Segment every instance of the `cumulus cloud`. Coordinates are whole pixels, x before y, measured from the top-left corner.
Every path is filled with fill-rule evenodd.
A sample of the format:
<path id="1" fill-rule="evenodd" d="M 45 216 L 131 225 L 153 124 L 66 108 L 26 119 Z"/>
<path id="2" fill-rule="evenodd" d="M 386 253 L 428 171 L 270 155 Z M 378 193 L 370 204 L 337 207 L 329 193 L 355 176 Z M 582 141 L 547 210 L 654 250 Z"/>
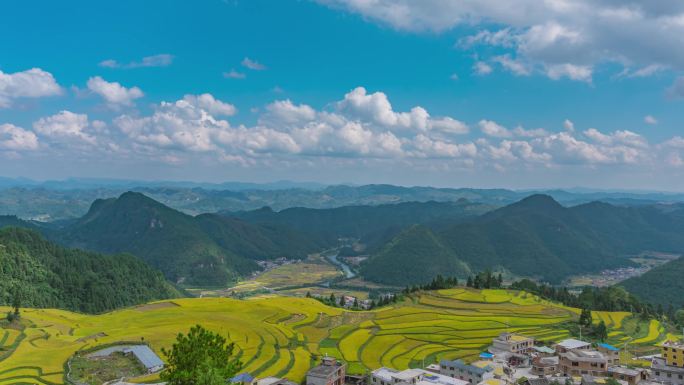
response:
<path id="1" fill-rule="evenodd" d="M 141 89 L 137 87 L 126 88 L 117 82 L 109 82 L 98 76 L 90 78 L 87 83 L 88 89 L 94 93 L 100 96 L 112 107 L 116 108 L 122 106 L 132 106 L 135 100 L 144 96 L 144 95 Z"/>
<path id="2" fill-rule="evenodd" d="M 127 63 L 123 64 L 113 59 L 108 59 L 101 62 L 98 64 L 102 67 L 109 68 L 119 68 L 126 69 L 146 67 L 165 67 L 171 65 L 175 56 L 168 54 L 159 54 L 155 55 L 144 57 L 139 61 L 134 61 Z"/>
<path id="3" fill-rule="evenodd" d="M 478 124 L 482 132 L 486 135 L 491 137 L 502 138 L 506 138 L 512 136 L 511 132 L 506 128 L 493 121 L 489 120 L 481 120 Z"/>
<path id="4" fill-rule="evenodd" d="M 212 114 L 218 116 L 231 116 L 237 113 L 237 109 L 234 105 L 215 99 L 210 93 L 205 93 L 200 95 L 185 95 L 183 100 Z"/>
<path id="5" fill-rule="evenodd" d="M 658 121 L 654 116 L 650 115 L 646 115 L 644 118 L 644 123 L 645 123 L 649 125 L 657 125 L 658 123 Z"/>
<path id="6" fill-rule="evenodd" d="M 37 136 L 32 132 L 11 124 L 0 124 L 0 150 L 16 152 L 36 150 L 39 146 L 39 142 Z"/>
<path id="7" fill-rule="evenodd" d="M 492 60 L 497 63 L 501 65 L 504 69 L 518 76 L 529 76 L 532 72 L 528 65 L 518 60 L 511 58 L 510 54 L 504 54 L 506 55 L 495 56 Z"/>
<path id="8" fill-rule="evenodd" d="M 515 0 L 504 2 L 493 0 L 469 1 L 426 0 L 418 2 L 410 0 L 380 0 L 370 1 L 348 0 L 317 0 L 321 4 L 359 14 L 368 19 L 389 25 L 394 28 L 412 32 L 430 31 L 439 33 L 460 26 L 469 26 L 477 30 L 473 35 L 462 39 L 459 46 L 468 47 L 478 44 L 499 47 L 515 52 L 519 59 L 532 64 L 542 73 L 557 79 L 562 78 L 587 82 L 595 66 L 602 63 L 617 63 L 627 68 L 638 68 L 628 72 L 636 77 L 649 76 L 665 68 L 684 70 L 684 21 L 684 5 L 675 1 L 647 2 L 632 0 L 591 0 L 557 1 Z M 492 25 L 500 25 L 501 29 L 493 30 L 486 29 Z"/>
<path id="9" fill-rule="evenodd" d="M 570 132 L 574 132 L 575 131 L 575 127 L 573 122 L 571 120 L 567 119 L 565 119 L 563 123 L 563 127 L 566 131 Z"/>
<path id="10" fill-rule="evenodd" d="M 246 68 L 251 69 L 249 70 L 262 71 L 267 69 L 267 67 L 266 66 L 258 62 L 247 57 L 246 57 L 242 60 L 241 64 Z"/>
<path id="11" fill-rule="evenodd" d="M 88 116 L 84 114 L 78 114 L 64 110 L 57 114 L 39 119 L 33 124 L 34 130 L 40 134 L 52 139 L 68 143 L 74 140 L 92 145 L 96 144 L 97 141 L 94 135 L 88 132 L 89 126 Z M 93 128 L 97 131 L 102 131 L 104 122 L 95 121 Z"/>
<path id="12" fill-rule="evenodd" d="M 15 99 L 24 98 L 35 98 L 59 95 L 63 92 L 51 73 L 45 71 L 39 68 L 34 68 L 25 71 L 12 73 L 5 73 L 0 70 L 0 109 L 10 107 Z"/>

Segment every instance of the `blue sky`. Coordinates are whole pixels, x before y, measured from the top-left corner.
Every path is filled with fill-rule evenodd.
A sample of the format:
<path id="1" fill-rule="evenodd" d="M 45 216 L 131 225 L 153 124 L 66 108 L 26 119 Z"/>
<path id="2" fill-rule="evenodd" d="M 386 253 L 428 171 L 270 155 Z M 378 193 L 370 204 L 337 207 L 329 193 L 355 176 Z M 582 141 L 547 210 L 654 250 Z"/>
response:
<path id="1" fill-rule="evenodd" d="M 531 0 L 515 0 L 503 5 L 496 1 L 401 0 L 239 1 L 141 1 L 91 2 L 12 1 L 4 5 L 8 17 L 0 26 L 0 175 L 36 178 L 95 177 L 155 179 L 268 181 L 286 179 L 339 183 L 390 183 L 418 185 L 533 188 L 579 186 L 609 188 L 684 190 L 684 38 L 684 7 L 675 1 L 646 6 L 632 1 L 549 0 L 541 4 Z"/>

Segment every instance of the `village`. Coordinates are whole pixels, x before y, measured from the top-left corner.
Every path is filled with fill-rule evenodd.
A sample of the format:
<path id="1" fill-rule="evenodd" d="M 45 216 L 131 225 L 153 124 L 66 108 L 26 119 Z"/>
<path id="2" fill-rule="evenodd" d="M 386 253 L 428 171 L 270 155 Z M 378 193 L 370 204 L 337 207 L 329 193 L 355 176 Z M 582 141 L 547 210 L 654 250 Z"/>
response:
<path id="1" fill-rule="evenodd" d="M 460 359 L 454 360 L 443 359 L 438 363 L 430 364 L 423 367 L 401 370 L 385 367 L 378 368 L 364 375 L 347 374 L 347 365 L 342 361 L 330 356 L 322 357 L 320 364 L 309 370 L 306 376 L 305 385 L 657 385 L 684 385 L 684 342 L 666 341 L 660 345 L 661 353 L 650 357 L 651 368 L 643 368 L 621 362 L 620 348 L 604 343 L 595 344 L 577 339 L 565 339 L 550 347 L 537 343 L 534 338 L 512 333 L 503 333 L 494 339 L 486 352 L 482 352 L 476 361 L 468 363 Z M 228 381 L 234 385 L 299 385 L 285 378 L 269 377 L 256 379 L 248 373 L 241 373 Z"/>

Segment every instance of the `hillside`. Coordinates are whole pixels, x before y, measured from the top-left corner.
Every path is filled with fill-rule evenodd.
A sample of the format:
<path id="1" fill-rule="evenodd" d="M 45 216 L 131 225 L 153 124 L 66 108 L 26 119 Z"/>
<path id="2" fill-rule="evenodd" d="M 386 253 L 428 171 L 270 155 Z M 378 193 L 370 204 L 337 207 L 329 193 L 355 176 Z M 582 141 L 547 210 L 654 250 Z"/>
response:
<path id="1" fill-rule="evenodd" d="M 158 353 L 162 347 L 169 348 L 179 332 L 186 332 L 191 325 L 200 324 L 209 329 L 230 336 L 245 365 L 243 370 L 257 377 L 278 376 L 300 383 L 313 363 L 311 357 L 327 355 L 345 360 L 351 373 L 362 374 L 385 365 L 401 369 L 434 363 L 443 358 L 473 360 L 502 332 L 517 332 L 550 343 L 570 336 L 567 322 L 576 320 L 578 311 L 549 302 L 524 292 L 500 290 L 475 290 L 458 288 L 422 293 L 379 311 L 347 311 L 326 306 L 313 299 L 275 296 L 244 301 L 226 298 L 181 299 L 121 310 L 97 316 L 85 316 L 64 311 L 24 309 L 23 317 L 32 324 L 21 332 L 0 329 L 0 348 L 7 348 L 10 356 L 0 357 L 0 383 L 10 382 L 62 384 L 64 363 L 76 350 L 119 341 L 140 341 L 143 337 Z M 668 331 L 656 320 L 642 320 L 625 312 L 595 312 L 595 321 L 604 320 L 610 332 L 608 342 L 622 346 L 629 341 L 631 351 L 645 352 L 666 338 Z M 147 382 L 156 382 L 156 378 L 146 377 Z"/>
<path id="2" fill-rule="evenodd" d="M 152 269 L 135 257 L 123 254 L 111 256 L 60 247 L 46 240 L 38 232 L 12 227 L 0 228 L 0 304 L 9 304 L 18 289 L 22 306 L 50 308 L 63 308 L 81 312 L 96 313 L 159 299 L 177 297 L 179 293 L 168 284 L 160 273 Z"/>
<path id="3" fill-rule="evenodd" d="M 367 263 L 363 265 L 362 272 L 365 278 L 375 282 L 391 285 L 396 285 L 400 283 L 411 283 L 426 282 L 431 280 L 438 275 L 463 277 L 468 275 L 470 271 L 467 265 L 458 259 L 454 251 L 444 245 L 429 228 L 418 225 L 414 225 L 400 234 L 387 244 Z"/>
<path id="4" fill-rule="evenodd" d="M 436 232 L 437 239 L 460 261 L 464 262 L 474 271 L 495 268 L 504 268 L 517 275 L 540 278 L 557 284 L 570 275 L 632 264 L 625 256 L 647 250 L 674 252 L 684 251 L 684 219 L 679 215 L 673 215 L 651 206 L 631 207 L 620 207 L 602 203 L 593 203 L 567 208 L 562 206 L 551 197 L 543 195 L 534 195 L 520 201 L 475 218 L 448 226 Z M 403 248 L 385 248 L 383 252 L 374 255 L 363 269 L 365 277 L 377 279 L 381 269 L 386 268 L 391 264 L 394 270 L 416 270 L 436 263 L 431 255 L 423 253 L 407 254 L 415 248 L 406 246 L 406 241 L 402 240 Z M 424 283 L 416 277 L 406 283 Z M 376 257 L 384 263 L 375 262 Z"/>
<path id="5" fill-rule="evenodd" d="M 684 307 L 684 257 L 666 263 L 651 270 L 639 277 L 634 277 L 620 283 L 620 285 L 636 296 L 645 301 L 656 304 L 662 305 L 666 307 L 671 304 L 676 309 Z"/>
<path id="6" fill-rule="evenodd" d="M 104 252 L 128 252 L 140 257 L 154 267 L 159 269 L 172 281 L 195 285 L 224 285 L 238 275 L 250 273 L 258 268 L 254 259 L 264 259 L 284 256 L 294 258 L 304 258 L 307 253 L 317 250 L 316 244 L 301 236 L 295 236 L 285 231 L 252 225 L 243 221 L 229 220 L 213 215 L 193 217 L 170 208 L 139 193 L 127 192 L 116 198 L 95 201 L 85 216 L 67 225 L 58 231 L 56 237 L 60 242 L 75 247 Z"/>

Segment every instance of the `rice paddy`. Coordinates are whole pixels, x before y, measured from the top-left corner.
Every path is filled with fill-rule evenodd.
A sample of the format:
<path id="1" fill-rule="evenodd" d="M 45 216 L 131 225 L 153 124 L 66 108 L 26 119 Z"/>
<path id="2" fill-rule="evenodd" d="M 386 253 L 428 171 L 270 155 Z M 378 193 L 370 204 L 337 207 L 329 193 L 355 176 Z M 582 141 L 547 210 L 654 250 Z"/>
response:
<path id="1" fill-rule="evenodd" d="M 60 310 L 40 309 L 24 309 L 23 315 L 24 330 L 0 329 L 0 385 L 27 383 L 51 385 L 64 383 L 64 364 L 77 350 L 120 341 L 146 341 L 157 352 L 171 345 L 177 333 L 187 331 L 193 324 L 200 324 L 225 336 L 235 343 L 245 370 L 258 377 L 278 376 L 300 381 L 320 356 L 326 354 L 347 360 L 351 372 L 361 373 L 385 365 L 400 369 L 432 363 L 441 358 L 472 360 L 491 343 L 491 339 L 505 331 L 520 333 L 551 342 L 568 337 L 567 322 L 577 318 L 577 310 L 557 305 L 530 294 L 503 290 L 475 290 L 461 288 L 424 293 L 389 307 L 363 312 L 354 312 L 328 307 L 313 299 L 273 296 L 241 300 L 226 298 L 197 298 L 160 302 L 99 315 L 84 315 Z M 667 336 L 658 321 L 638 321 L 627 313 L 596 312 L 594 319 L 605 321 L 611 334 L 611 343 L 633 338 L 635 344 L 654 344 Z M 156 381 L 155 376 L 145 376 L 137 381 Z M 638 322 L 644 322 L 638 333 L 633 331 Z"/>

